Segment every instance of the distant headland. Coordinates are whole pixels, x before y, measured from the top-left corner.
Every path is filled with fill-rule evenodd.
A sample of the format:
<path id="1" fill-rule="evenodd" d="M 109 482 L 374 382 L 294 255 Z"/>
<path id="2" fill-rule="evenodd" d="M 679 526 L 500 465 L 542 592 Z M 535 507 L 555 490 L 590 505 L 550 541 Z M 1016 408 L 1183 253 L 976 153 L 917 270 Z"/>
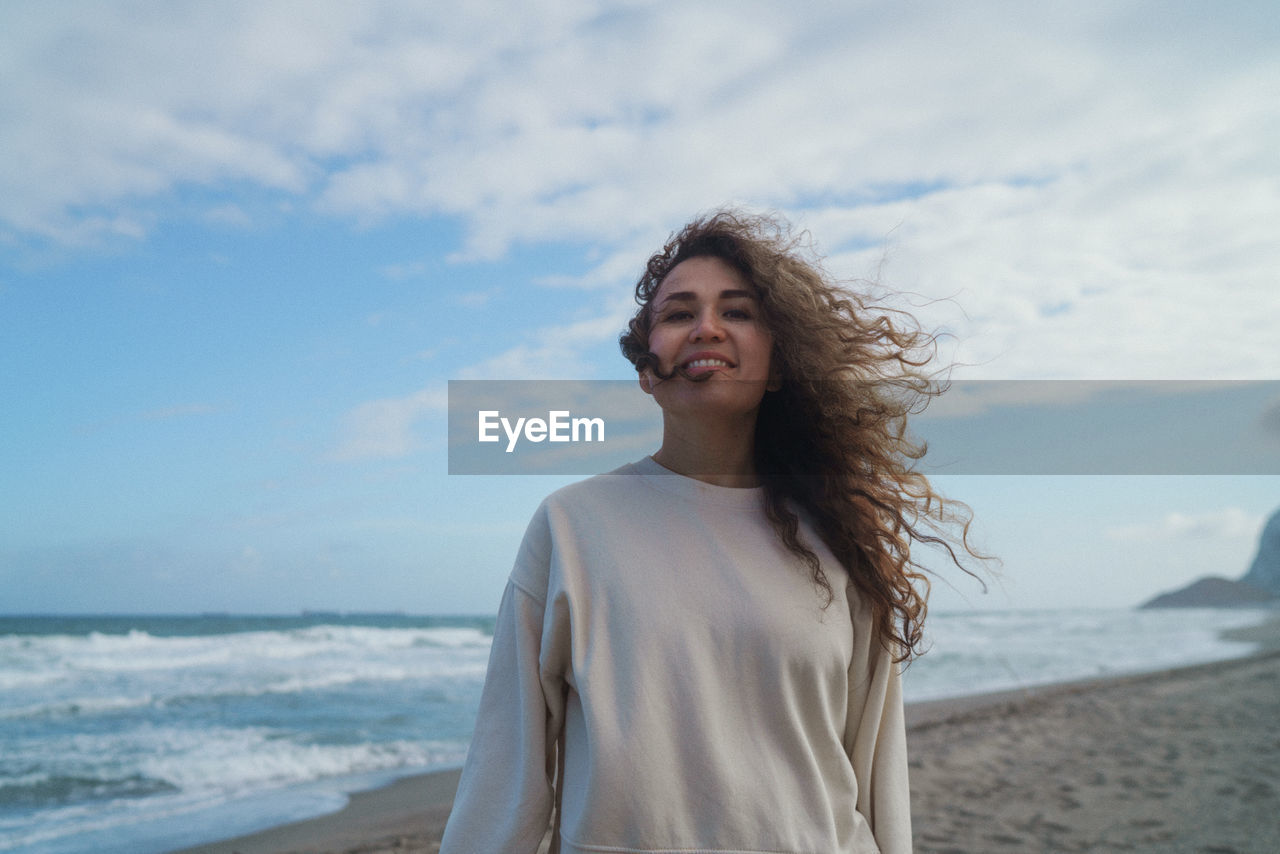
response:
<path id="1" fill-rule="evenodd" d="M 1198 607 L 1280 607 L 1280 509 L 1267 520 L 1260 538 L 1257 553 L 1247 572 L 1237 580 L 1216 576 L 1204 577 L 1182 588 L 1158 595 L 1139 607 L 1145 608 Z"/>

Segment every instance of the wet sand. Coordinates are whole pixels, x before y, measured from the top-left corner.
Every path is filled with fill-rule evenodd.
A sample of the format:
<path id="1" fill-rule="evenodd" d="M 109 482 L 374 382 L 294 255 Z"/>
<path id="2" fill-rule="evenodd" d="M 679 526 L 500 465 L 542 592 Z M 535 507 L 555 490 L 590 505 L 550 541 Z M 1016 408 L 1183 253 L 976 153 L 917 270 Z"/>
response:
<path id="1" fill-rule="evenodd" d="M 1262 651 L 1248 658 L 1139 675 L 910 705 L 907 709 L 915 847 L 922 854 L 1076 851 L 1223 854 L 1280 853 L 1280 615 L 1260 626 L 1232 633 L 1233 638 L 1261 643 Z M 187 849 L 180 854 L 425 854 L 436 852 L 457 782 L 456 770 L 403 779 L 385 788 L 354 794 L 348 807 L 333 814 L 218 843 Z"/>
<path id="2" fill-rule="evenodd" d="M 1251 658 L 1056 690 L 910 728 L 913 827 L 917 852 L 986 852 L 1111 851 L 1213 854 L 1280 852 L 1280 651 Z"/>

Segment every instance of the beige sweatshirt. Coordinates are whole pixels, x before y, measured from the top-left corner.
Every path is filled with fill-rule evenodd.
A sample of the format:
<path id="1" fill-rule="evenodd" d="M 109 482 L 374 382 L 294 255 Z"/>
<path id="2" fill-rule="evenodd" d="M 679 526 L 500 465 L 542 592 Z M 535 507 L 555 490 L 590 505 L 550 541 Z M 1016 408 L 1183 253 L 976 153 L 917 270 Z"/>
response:
<path id="1" fill-rule="evenodd" d="M 853 592 L 826 607 L 804 564 L 781 543 L 763 513 L 763 490 L 716 487 L 671 473 L 649 459 L 559 490 L 544 501 L 529 526 L 502 601 L 476 727 L 441 854 L 534 854 L 558 798 L 560 807 L 555 851 L 705 854 L 897 854 L 911 850 L 905 735 L 898 669 L 871 633 L 869 609 Z M 820 558 L 834 590 L 844 590 L 848 575 L 807 527 L 802 533 Z"/>

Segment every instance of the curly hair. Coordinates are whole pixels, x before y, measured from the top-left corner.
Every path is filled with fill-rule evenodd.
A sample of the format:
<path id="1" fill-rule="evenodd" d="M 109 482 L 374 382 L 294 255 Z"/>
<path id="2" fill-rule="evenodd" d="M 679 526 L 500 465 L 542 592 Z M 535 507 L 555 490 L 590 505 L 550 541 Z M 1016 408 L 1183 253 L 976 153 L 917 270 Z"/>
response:
<path id="1" fill-rule="evenodd" d="M 929 584 L 924 568 L 910 556 L 913 542 L 945 549 L 952 562 L 969 574 L 956 549 L 982 559 L 969 543 L 970 508 L 940 496 L 913 465 L 926 451 L 907 435 L 907 419 L 947 386 L 925 370 L 936 356 L 936 336 L 923 330 L 913 316 L 837 286 L 780 219 L 724 210 L 689 223 L 651 258 L 634 291 L 639 308 L 618 343 L 638 372 L 659 367 L 648 345 L 653 300 L 666 276 L 678 264 L 693 257 L 717 257 L 739 272 L 756 294 L 765 324 L 774 337 L 773 361 L 782 378 L 779 390 L 765 392 L 757 417 L 754 456 L 765 494 L 765 512 L 781 541 L 808 566 L 827 606 L 836 596 L 813 549 L 801 540 L 798 508 L 847 572 L 852 586 L 871 603 L 875 631 L 901 662 L 921 653 Z"/>

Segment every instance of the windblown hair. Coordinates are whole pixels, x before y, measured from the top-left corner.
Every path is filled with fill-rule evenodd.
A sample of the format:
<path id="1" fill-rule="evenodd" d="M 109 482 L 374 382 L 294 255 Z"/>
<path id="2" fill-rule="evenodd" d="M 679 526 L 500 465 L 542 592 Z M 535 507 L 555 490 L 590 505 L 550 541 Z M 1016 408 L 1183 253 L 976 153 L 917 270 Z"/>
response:
<path id="1" fill-rule="evenodd" d="M 677 264 L 694 257 L 717 257 L 739 272 L 756 294 L 765 324 L 774 337 L 773 363 L 781 376 L 781 389 L 766 392 L 757 417 L 754 458 L 765 492 L 767 517 L 785 546 L 803 560 L 828 606 L 836 595 L 813 549 L 801 539 L 797 507 L 849 574 L 850 582 L 871 605 L 876 633 L 901 661 L 920 653 L 930 580 L 910 553 L 913 542 L 945 549 L 953 563 L 970 574 L 956 549 L 981 559 L 968 540 L 970 509 L 936 494 L 925 476 L 911 467 L 926 450 L 907 436 L 907 419 L 947 386 L 926 370 L 937 354 L 936 337 L 922 329 L 913 316 L 837 286 L 782 220 L 723 210 L 690 223 L 652 257 L 636 287 L 638 310 L 620 339 L 621 350 L 638 370 L 658 370 L 658 360 L 648 347 L 654 299 L 665 277 Z"/>

